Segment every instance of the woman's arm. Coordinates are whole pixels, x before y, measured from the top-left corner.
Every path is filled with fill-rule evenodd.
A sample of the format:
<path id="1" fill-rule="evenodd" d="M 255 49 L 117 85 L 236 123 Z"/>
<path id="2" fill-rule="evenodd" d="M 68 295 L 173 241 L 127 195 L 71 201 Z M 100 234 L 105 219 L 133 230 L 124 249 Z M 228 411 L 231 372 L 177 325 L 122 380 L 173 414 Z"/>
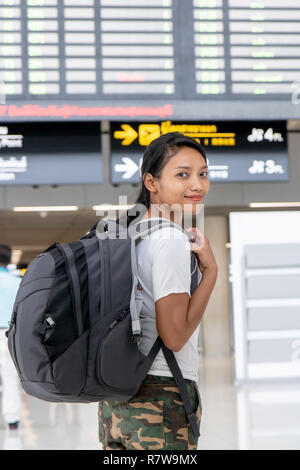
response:
<path id="1" fill-rule="evenodd" d="M 175 294 L 171 294 L 158 300 L 155 304 L 156 310 L 156 325 L 158 333 L 166 346 L 174 352 L 178 352 L 186 343 L 200 323 L 206 308 L 208 302 L 216 282 L 218 271 L 217 266 L 203 270 L 201 280 L 190 299 L 188 293 Z"/>
<path id="2" fill-rule="evenodd" d="M 208 240 L 197 228 L 193 229 L 187 229 L 193 237 L 193 243 L 191 243 L 191 250 L 196 253 L 199 269 L 202 274 L 202 279 L 191 297 L 186 293 L 176 293 L 160 298 L 155 302 L 156 312 L 156 325 L 158 333 L 166 346 L 177 353 L 186 343 L 197 327 L 200 323 L 210 297 L 216 282 L 218 271 L 217 264 Z"/>

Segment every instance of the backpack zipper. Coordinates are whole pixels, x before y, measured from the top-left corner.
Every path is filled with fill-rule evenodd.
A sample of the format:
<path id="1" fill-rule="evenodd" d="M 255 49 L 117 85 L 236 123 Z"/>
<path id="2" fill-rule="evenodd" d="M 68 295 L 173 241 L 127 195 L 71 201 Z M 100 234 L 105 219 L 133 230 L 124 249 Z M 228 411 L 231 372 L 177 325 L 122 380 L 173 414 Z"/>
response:
<path id="1" fill-rule="evenodd" d="M 129 310 L 123 309 L 121 313 L 115 321 L 111 323 L 111 324 L 107 329 L 104 334 L 103 339 L 107 337 L 107 336 L 116 325 L 121 321 L 129 314 Z"/>
<path id="2" fill-rule="evenodd" d="M 16 324 L 17 308 L 15 308 L 13 312 L 11 320 L 9 323 L 9 327 L 8 331 L 5 332 L 6 337 L 8 338 L 11 333 L 11 342 L 13 353 L 13 361 L 17 370 L 20 379 L 22 379 L 22 374 L 18 363 L 16 349 L 15 341 L 16 341 L 15 335 L 16 333 Z"/>
<path id="3" fill-rule="evenodd" d="M 15 360 L 14 362 L 18 372 L 20 379 L 22 379 L 22 375 L 21 372 L 17 358 L 16 347 L 15 340 L 16 342 L 15 335 L 16 331 L 16 327 L 15 322 L 12 327 L 12 343 L 14 355 Z"/>

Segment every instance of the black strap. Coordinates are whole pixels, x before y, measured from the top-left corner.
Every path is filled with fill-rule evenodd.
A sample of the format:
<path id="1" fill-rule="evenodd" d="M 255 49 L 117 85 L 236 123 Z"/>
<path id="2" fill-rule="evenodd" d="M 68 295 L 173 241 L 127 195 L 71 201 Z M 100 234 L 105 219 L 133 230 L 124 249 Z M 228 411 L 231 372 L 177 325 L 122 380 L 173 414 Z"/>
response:
<path id="1" fill-rule="evenodd" d="M 58 243 L 56 242 L 51 245 L 45 250 L 40 254 L 45 253 L 46 253 L 51 250 L 55 248 L 57 248 Z"/>
<path id="2" fill-rule="evenodd" d="M 88 272 L 88 284 L 89 312 L 90 318 L 96 318 L 100 311 L 100 289 L 101 283 L 100 268 L 101 264 L 100 255 L 97 236 L 87 240 L 82 240 L 81 242 L 84 248 L 85 252 L 86 260 L 86 264 Z"/>
<path id="3" fill-rule="evenodd" d="M 81 294 L 80 283 L 78 274 L 75 262 L 74 254 L 71 248 L 66 244 L 57 244 L 57 247 L 61 252 L 64 257 L 66 264 L 66 269 L 71 283 L 70 283 L 72 291 L 74 298 L 74 304 L 75 311 L 78 330 L 78 337 L 83 333 L 83 324 L 81 302 Z"/>
<path id="4" fill-rule="evenodd" d="M 46 343 L 50 338 L 54 332 L 55 330 L 55 326 L 56 326 L 55 322 L 51 316 L 52 315 L 47 315 L 47 317 L 44 321 L 42 325 L 38 326 L 33 332 L 34 334 L 38 335 L 41 339 L 42 344 Z"/>
<path id="5" fill-rule="evenodd" d="M 196 416 L 193 411 L 186 383 L 185 382 L 180 369 L 178 365 L 173 352 L 169 349 L 162 343 L 162 347 L 163 353 L 170 369 L 172 373 L 181 396 L 184 406 L 187 418 L 189 422 L 195 439 L 199 438 L 200 434 Z"/>
<path id="6" fill-rule="evenodd" d="M 191 287 L 190 291 L 191 295 L 192 295 L 198 285 L 198 273 L 197 266 L 198 264 L 196 256 L 194 252 L 191 252 Z"/>
<path id="7" fill-rule="evenodd" d="M 148 355 L 148 357 L 151 361 L 152 364 L 154 360 L 158 353 L 161 348 L 162 344 L 163 344 L 161 338 L 159 337 L 158 336 L 150 351 Z"/>
<path id="8" fill-rule="evenodd" d="M 195 439 L 199 438 L 200 434 L 196 416 L 193 411 L 187 387 L 173 352 L 165 346 L 163 342 L 159 336 L 157 338 L 148 355 L 148 358 L 153 362 L 161 347 L 167 363 L 173 375 L 176 384 L 179 390 L 184 406 L 187 418 L 190 424 Z"/>

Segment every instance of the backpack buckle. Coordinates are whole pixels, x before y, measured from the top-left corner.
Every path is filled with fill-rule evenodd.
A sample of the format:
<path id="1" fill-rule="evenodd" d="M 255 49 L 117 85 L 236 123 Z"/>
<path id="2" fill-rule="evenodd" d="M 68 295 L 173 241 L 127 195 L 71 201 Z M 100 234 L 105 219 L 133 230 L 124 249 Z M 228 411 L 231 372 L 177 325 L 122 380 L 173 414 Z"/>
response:
<path id="1" fill-rule="evenodd" d="M 51 315 L 48 315 L 41 326 L 37 327 L 33 332 L 41 338 L 42 345 L 43 344 L 48 340 L 49 340 L 54 331 L 56 324 L 55 320 L 53 319 Z"/>
<path id="2" fill-rule="evenodd" d="M 140 344 L 142 340 L 142 332 L 139 334 L 132 335 L 132 338 L 131 339 L 133 344 L 135 344 L 140 345 Z"/>

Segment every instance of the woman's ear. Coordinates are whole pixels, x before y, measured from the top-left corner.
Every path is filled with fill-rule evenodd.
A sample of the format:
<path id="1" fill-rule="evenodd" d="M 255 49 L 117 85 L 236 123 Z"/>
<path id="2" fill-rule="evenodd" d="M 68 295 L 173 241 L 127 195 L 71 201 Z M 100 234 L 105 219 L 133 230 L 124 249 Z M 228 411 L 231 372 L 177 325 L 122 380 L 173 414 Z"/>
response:
<path id="1" fill-rule="evenodd" d="M 156 193 L 158 189 L 157 186 L 157 182 L 155 178 L 150 173 L 146 173 L 143 180 L 144 181 L 144 185 L 148 190 L 148 191 Z"/>

